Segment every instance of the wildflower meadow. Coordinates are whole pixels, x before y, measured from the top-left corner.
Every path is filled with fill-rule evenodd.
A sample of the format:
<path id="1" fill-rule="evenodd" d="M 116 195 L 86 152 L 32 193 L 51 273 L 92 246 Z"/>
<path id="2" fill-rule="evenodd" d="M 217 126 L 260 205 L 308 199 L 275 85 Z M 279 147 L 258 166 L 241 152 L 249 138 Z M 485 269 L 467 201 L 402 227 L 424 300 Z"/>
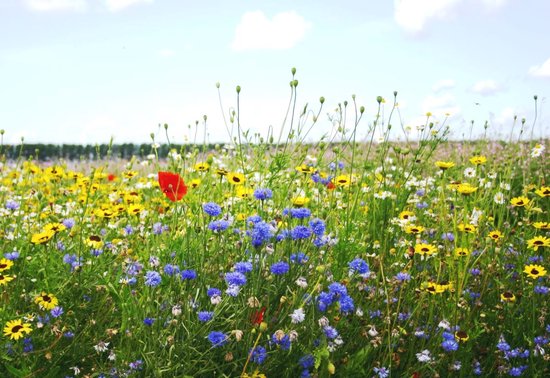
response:
<path id="1" fill-rule="evenodd" d="M 449 129 L 446 122 L 434 122 L 430 113 L 413 134 L 396 118 L 397 99 L 376 98 L 365 109 L 353 100 L 339 104 L 333 112 L 334 132 L 312 143 L 306 137 L 326 111 L 323 97 L 312 110 L 297 110 L 296 81 L 293 76 L 291 100 L 281 134 L 251 135 L 239 125 L 239 106 L 227 116 L 225 127 L 233 142 L 207 150 L 198 141 L 186 150 L 172 149 L 165 160 L 155 154 L 161 144 L 171 146 L 171 140 L 151 140 L 149 155 L 125 160 L 109 154 L 73 161 L 58 160 L 42 162 L 32 158 L 3 159 L 0 164 L 0 377 L 470 377 L 512 376 L 543 377 L 550 376 L 550 268 L 549 167 L 545 147 L 548 141 L 531 139 L 529 121 L 515 120 L 516 133 L 505 140 L 447 140 Z M 369 137 L 358 140 L 359 131 Z"/>

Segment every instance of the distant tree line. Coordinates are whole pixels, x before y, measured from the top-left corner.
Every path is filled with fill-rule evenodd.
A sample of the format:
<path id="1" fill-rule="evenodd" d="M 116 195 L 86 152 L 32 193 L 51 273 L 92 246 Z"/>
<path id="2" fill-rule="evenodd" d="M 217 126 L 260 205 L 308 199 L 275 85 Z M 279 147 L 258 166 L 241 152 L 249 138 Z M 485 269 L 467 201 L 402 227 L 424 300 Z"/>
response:
<path id="1" fill-rule="evenodd" d="M 107 158 L 131 159 L 133 156 L 143 158 L 150 154 L 156 153 L 151 144 L 152 143 L 144 144 L 125 143 L 121 144 L 80 145 L 78 144 L 32 144 L 6 145 L 0 146 L 0 156 L 12 160 L 20 158 L 27 159 L 31 157 L 37 160 L 42 161 L 61 159 L 68 160 L 91 160 Z M 197 150 L 201 152 L 215 149 L 215 144 L 199 145 L 171 145 L 163 144 L 155 148 L 159 158 L 166 158 L 170 150 L 175 150 L 180 153 L 184 153 Z"/>

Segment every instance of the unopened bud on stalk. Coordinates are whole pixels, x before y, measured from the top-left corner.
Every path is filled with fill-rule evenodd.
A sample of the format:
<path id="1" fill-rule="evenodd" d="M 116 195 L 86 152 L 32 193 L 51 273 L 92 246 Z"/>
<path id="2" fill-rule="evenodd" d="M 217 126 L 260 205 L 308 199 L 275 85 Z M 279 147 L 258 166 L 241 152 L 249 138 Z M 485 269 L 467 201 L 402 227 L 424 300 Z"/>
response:
<path id="1" fill-rule="evenodd" d="M 296 69 L 294 66 L 291 70 L 292 75 L 294 76 L 296 73 Z"/>
<path id="2" fill-rule="evenodd" d="M 239 94 L 241 90 L 241 87 L 239 86 L 237 86 L 236 89 L 237 94 Z"/>
<path id="3" fill-rule="evenodd" d="M 325 101 L 325 98 L 324 97 L 320 97 L 320 102 L 322 105 Z"/>
<path id="4" fill-rule="evenodd" d="M 329 362 L 327 368 L 328 371 L 330 375 L 334 375 L 335 373 L 335 365 L 331 362 Z"/>
<path id="5" fill-rule="evenodd" d="M 215 82 L 217 83 L 215 84 L 217 89 L 221 88 L 220 87 L 220 83 L 219 82 Z"/>
<path id="6" fill-rule="evenodd" d="M 168 125 L 166 122 L 164 125 L 164 129 L 167 130 L 168 129 Z"/>
<path id="7" fill-rule="evenodd" d="M 365 108 L 366 107 L 362 106 L 360 108 L 360 113 L 363 114 L 365 110 Z"/>

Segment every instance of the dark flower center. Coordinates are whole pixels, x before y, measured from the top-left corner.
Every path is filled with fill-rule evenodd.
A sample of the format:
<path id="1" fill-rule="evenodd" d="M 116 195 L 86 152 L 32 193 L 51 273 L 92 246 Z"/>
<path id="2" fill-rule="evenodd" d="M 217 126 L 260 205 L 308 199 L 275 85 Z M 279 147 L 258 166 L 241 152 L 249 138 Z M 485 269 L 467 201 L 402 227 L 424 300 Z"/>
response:
<path id="1" fill-rule="evenodd" d="M 100 237 L 96 235 L 93 235 L 89 237 L 89 240 L 94 241 L 101 241 L 101 238 Z"/>
<path id="2" fill-rule="evenodd" d="M 43 294 L 42 299 L 44 302 L 49 302 L 51 301 L 51 297 L 48 296 L 48 295 L 44 295 Z"/>
<path id="3" fill-rule="evenodd" d="M 12 333 L 16 333 L 20 331 L 20 330 L 24 327 L 20 325 L 15 325 L 17 326 L 12 327 L 11 331 Z"/>
<path id="4" fill-rule="evenodd" d="M 536 275 L 540 274 L 539 273 L 539 271 L 535 268 L 534 267 L 531 271 L 531 274 Z"/>

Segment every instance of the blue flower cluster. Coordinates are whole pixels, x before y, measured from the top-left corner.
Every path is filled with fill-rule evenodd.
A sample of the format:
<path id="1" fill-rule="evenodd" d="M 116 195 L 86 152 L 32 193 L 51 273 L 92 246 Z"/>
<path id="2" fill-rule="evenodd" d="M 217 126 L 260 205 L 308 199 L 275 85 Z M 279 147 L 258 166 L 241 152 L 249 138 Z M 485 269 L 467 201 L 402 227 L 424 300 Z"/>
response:
<path id="1" fill-rule="evenodd" d="M 220 215 L 222 210 L 220 206 L 217 204 L 213 202 L 211 202 L 203 204 L 203 211 L 210 216 L 214 216 L 213 217 Z"/>
<path id="2" fill-rule="evenodd" d="M 256 188 L 253 194 L 256 199 L 259 200 L 264 201 L 262 200 L 270 199 L 273 197 L 273 193 L 271 189 L 265 188 Z"/>
<path id="3" fill-rule="evenodd" d="M 330 284 L 328 288 L 328 292 L 322 291 L 317 298 L 317 303 L 319 311 L 325 312 L 331 304 L 335 303 L 335 302 L 339 304 L 339 308 L 342 313 L 347 314 L 353 311 L 355 307 L 353 299 L 347 294 L 347 288 L 343 285 L 339 283 L 335 282 Z"/>

